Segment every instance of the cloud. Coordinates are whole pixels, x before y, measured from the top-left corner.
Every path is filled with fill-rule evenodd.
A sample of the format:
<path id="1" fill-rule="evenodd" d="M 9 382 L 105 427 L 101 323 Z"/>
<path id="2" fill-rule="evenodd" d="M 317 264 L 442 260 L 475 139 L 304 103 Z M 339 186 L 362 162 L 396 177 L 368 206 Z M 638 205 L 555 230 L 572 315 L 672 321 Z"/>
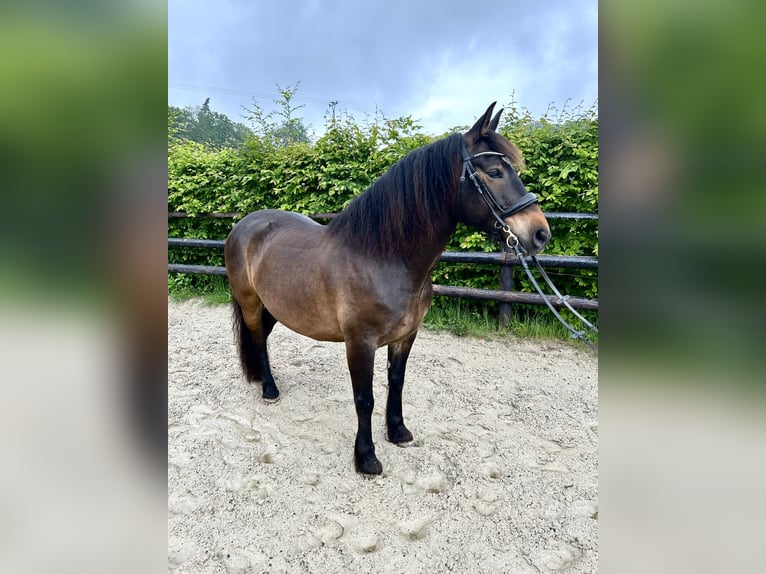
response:
<path id="1" fill-rule="evenodd" d="M 359 115 L 380 109 L 388 116 L 411 115 L 422 120 L 426 130 L 436 132 L 470 122 L 491 100 L 509 101 L 513 92 L 521 105 L 543 113 L 551 101 L 561 104 L 567 98 L 578 99 L 596 93 L 596 0 L 558 1 L 530 5 L 516 0 L 500 3 L 478 0 L 466 5 L 464 0 L 423 1 L 395 0 L 365 2 L 270 0 L 254 3 L 237 0 L 222 0 L 214 6 L 169 0 L 169 102 L 174 105 L 199 104 L 210 95 L 212 107 L 240 120 L 241 108 L 255 97 L 262 106 L 271 107 L 277 83 L 284 86 L 302 82 L 295 102 L 306 105 L 301 111 L 314 127 L 320 127 L 330 101 L 340 101 L 338 108 Z"/>
<path id="2" fill-rule="evenodd" d="M 505 54 L 497 54 L 478 61 L 471 59 L 456 60 L 454 55 L 446 55 L 435 69 L 432 76 L 423 81 L 408 104 L 413 110 L 412 115 L 433 129 L 437 134 L 457 126 L 470 125 L 485 111 L 487 106 L 497 100 L 500 106 L 509 102 L 514 92 L 519 93 L 517 87 L 525 84 L 529 74 L 523 62 L 510 62 Z"/>

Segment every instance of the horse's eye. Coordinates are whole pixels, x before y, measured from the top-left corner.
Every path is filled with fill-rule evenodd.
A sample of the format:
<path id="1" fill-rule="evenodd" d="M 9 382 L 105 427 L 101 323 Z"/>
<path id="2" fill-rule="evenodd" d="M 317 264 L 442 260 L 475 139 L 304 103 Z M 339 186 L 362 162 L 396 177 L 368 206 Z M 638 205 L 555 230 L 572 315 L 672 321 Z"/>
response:
<path id="1" fill-rule="evenodd" d="M 492 169 L 487 172 L 488 175 L 493 178 L 498 178 L 502 177 L 502 171 L 498 169 Z"/>

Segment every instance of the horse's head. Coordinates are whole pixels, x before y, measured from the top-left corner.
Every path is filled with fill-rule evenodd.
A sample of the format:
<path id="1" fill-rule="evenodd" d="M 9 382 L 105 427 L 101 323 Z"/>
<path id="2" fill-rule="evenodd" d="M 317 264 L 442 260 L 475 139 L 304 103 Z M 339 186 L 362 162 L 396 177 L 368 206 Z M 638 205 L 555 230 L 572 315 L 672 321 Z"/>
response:
<path id="1" fill-rule="evenodd" d="M 531 256 L 540 253 L 550 239 L 550 229 L 546 219 L 538 205 L 534 195 L 528 192 L 515 171 L 514 166 L 524 166 L 520 150 L 508 140 L 496 132 L 502 109 L 492 118 L 493 103 L 471 129 L 463 135 L 463 180 L 459 191 L 460 221 L 499 237 L 513 246 L 515 236 L 518 240 L 519 246 Z"/>

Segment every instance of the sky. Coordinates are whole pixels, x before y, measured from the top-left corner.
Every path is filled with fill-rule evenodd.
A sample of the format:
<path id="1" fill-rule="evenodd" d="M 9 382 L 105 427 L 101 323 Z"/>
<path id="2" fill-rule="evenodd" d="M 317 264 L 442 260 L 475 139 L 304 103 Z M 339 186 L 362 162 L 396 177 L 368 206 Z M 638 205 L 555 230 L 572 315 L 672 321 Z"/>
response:
<path id="1" fill-rule="evenodd" d="M 248 124 L 243 108 L 257 102 L 266 112 L 276 109 L 277 85 L 286 88 L 299 84 L 293 103 L 304 107 L 296 112 L 317 136 L 322 133 L 331 102 L 337 101 L 336 113 L 349 112 L 359 121 L 380 111 L 388 118 L 412 116 L 428 134 L 439 135 L 455 127 L 472 124 L 494 100 L 503 106 L 513 102 L 539 119 L 551 106 L 559 110 L 598 105 L 598 0 L 547 0 L 540 2 L 499 0 L 168 0 L 168 103 L 175 106 L 200 105 L 209 97 L 211 110 L 227 114 L 231 120 Z"/>

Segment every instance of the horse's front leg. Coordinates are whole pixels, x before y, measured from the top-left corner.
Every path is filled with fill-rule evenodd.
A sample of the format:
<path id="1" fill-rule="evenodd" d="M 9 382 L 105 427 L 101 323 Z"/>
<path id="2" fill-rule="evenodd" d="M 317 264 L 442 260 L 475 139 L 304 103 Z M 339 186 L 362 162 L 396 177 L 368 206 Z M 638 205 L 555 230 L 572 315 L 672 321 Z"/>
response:
<path id="1" fill-rule="evenodd" d="M 413 440 L 413 435 L 406 427 L 403 420 L 402 403 L 402 393 L 407 360 L 417 334 L 417 331 L 405 339 L 388 346 L 388 379 L 389 387 L 388 391 L 386 415 L 387 437 L 389 441 L 398 444 L 407 443 Z"/>
<path id="2" fill-rule="evenodd" d="M 373 374 L 375 346 L 363 341 L 346 340 L 346 346 L 347 360 L 352 382 L 355 406 L 358 422 L 358 428 L 355 442 L 354 453 L 355 466 L 357 471 L 366 474 L 381 474 L 382 466 L 375 453 L 371 430 L 371 418 L 374 405 L 373 390 Z"/>

